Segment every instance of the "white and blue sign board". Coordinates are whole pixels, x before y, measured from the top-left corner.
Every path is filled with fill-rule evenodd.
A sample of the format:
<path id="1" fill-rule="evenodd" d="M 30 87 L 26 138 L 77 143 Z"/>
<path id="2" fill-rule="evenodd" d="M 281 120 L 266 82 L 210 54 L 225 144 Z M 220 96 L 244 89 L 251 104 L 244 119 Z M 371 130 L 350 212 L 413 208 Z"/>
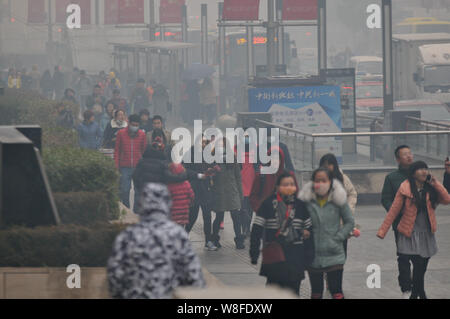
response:
<path id="1" fill-rule="evenodd" d="M 340 96 L 340 86 L 310 86 L 308 87 L 268 88 L 254 88 L 249 90 L 248 95 L 250 112 L 268 112 L 272 114 L 273 123 L 311 133 L 338 133 L 342 132 L 342 122 Z M 317 138 L 315 141 L 315 151 L 317 160 L 326 153 L 334 153 L 340 163 L 342 163 L 342 140 L 339 136 L 330 138 Z"/>

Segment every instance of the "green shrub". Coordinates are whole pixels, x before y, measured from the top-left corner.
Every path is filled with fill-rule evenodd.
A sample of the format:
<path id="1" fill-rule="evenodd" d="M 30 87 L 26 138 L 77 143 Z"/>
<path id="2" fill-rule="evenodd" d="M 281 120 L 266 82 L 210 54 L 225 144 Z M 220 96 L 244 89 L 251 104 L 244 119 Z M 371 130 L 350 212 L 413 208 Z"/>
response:
<path id="1" fill-rule="evenodd" d="M 0 125 L 27 124 L 37 124 L 43 127 L 51 126 L 55 126 L 57 114 L 56 113 L 56 105 L 61 102 L 46 99 L 34 91 L 6 89 L 4 95 L 0 97 L 0 111 L 2 115 L 0 119 Z M 72 114 L 79 114 L 80 109 L 79 106 L 65 101 L 65 105 L 72 111 Z"/>
<path id="2" fill-rule="evenodd" d="M 4 96 L 0 96 L 0 114 L 3 114 L 0 118 L 0 125 L 15 125 L 28 124 L 41 125 L 43 132 L 43 147 L 62 146 L 78 146 L 78 137 L 75 131 L 55 126 L 57 117 L 56 108 L 60 102 L 46 99 L 34 91 L 22 90 L 15 90 L 7 89 Z M 79 114 L 79 106 L 69 102 L 65 102 L 66 107 L 69 108 L 74 115 Z"/>
<path id="3" fill-rule="evenodd" d="M 108 259 L 111 253 L 113 244 L 116 237 L 121 231 L 125 229 L 124 225 L 98 224 L 90 228 L 82 226 L 70 225 L 30 228 L 17 227 L 5 230 L 0 230 L 0 267 L 66 267 L 71 264 L 77 264 L 83 267 L 105 267 Z"/>
<path id="4" fill-rule="evenodd" d="M 44 127 L 42 131 L 42 140 L 43 148 L 60 147 L 72 147 L 76 148 L 79 147 L 78 135 L 76 131 L 60 127 Z"/>
<path id="5" fill-rule="evenodd" d="M 120 214 L 118 204 L 119 200 L 118 195 L 118 184 L 119 176 L 113 160 L 96 151 L 66 147 L 62 148 L 56 148 L 44 149 L 44 161 L 51 188 L 53 193 L 82 192 L 103 192 L 106 196 L 108 203 L 108 210 L 112 218 L 118 218 Z"/>
<path id="6" fill-rule="evenodd" d="M 99 222 L 106 222 L 112 218 L 109 213 L 109 208 L 106 194 L 101 192 L 72 192 L 68 193 L 55 193 L 54 195 L 55 203 L 57 207 L 59 215 L 63 224 L 67 224 L 90 225 Z"/>

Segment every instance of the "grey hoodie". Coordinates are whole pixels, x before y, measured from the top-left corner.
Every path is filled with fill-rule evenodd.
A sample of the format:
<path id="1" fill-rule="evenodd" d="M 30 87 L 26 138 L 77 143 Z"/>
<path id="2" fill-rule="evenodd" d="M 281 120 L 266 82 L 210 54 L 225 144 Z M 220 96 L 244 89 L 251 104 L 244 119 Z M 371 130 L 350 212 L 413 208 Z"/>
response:
<path id="1" fill-rule="evenodd" d="M 138 299 L 164 299 L 171 298 L 173 289 L 182 286 L 204 287 L 205 283 L 200 262 L 192 247 L 187 234 L 183 228 L 169 220 L 169 212 L 172 205 L 169 192 L 166 186 L 162 184 L 149 183 L 143 188 L 137 209 L 140 219 L 139 223 L 129 227 L 116 238 L 112 255 L 108 262 L 108 278 L 110 294 L 113 298 Z"/>

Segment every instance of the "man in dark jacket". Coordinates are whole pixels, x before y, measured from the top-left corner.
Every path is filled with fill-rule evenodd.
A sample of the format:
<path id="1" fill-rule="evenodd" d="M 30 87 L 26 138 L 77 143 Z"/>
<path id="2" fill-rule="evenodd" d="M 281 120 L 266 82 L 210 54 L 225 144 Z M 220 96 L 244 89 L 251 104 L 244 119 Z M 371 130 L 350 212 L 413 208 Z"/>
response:
<path id="1" fill-rule="evenodd" d="M 202 210 L 203 222 L 203 227 L 205 239 L 205 249 L 213 251 L 217 249 L 212 240 L 211 207 L 212 202 L 211 183 L 211 176 L 205 176 L 210 174 L 212 166 L 203 161 L 200 163 L 195 163 L 195 145 L 201 144 L 201 150 L 204 150 L 209 141 L 201 135 L 199 135 L 194 144 L 189 151 L 183 158 L 183 163 L 190 177 L 189 179 L 195 195 L 194 204 L 190 207 L 189 216 L 189 223 L 186 228 L 188 233 L 191 231 L 198 217 L 200 206 Z M 190 160 L 187 159 L 187 155 L 190 155 Z M 199 173 L 202 179 L 197 178 Z"/>
<path id="2" fill-rule="evenodd" d="M 145 86 L 145 80 L 140 78 L 137 82 L 136 86 L 133 90 L 131 96 L 130 101 L 132 105 L 134 113 L 135 112 L 140 112 L 141 110 L 145 110 L 149 111 L 150 105 L 150 100 L 149 93 Z"/>
<path id="3" fill-rule="evenodd" d="M 401 184 L 407 179 L 409 166 L 413 163 L 413 155 L 410 148 L 406 145 L 401 145 L 396 148 L 395 155 L 397 161 L 399 165 L 399 169 L 386 176 L 383 187 L 381 197 L 381 203 L 387 212 L 389 211 L 395 198 L 397 192 Z M 411 268 L 409 258 L 405 258 L 405 255 L 398 255 L 398 264 L 399 274 L 398 278 L 402 293 L 404 298 L 409 298 L 412 289 Z M 393 223 L 393 228 L 396 242 L 397 244 L 397 227 L 401 219 L 401 213 Z"/>
<path id="4" fill-rule="evenodd" d="M 97 85 L 94 86 L 93 94 L 89 96 L 88 97 L 86 101 L 86 107 L 89 109 L 94 111 L 93 109 L 95 105 L 99 105 L 101 107 L 101 111 L 106 105 L 106 99 L 102 94 L 102 90 L 101 86 L 97 84 Z"/>
<path id="5" fill-rule="evenodd" d="M 71 110 L 65 107 L 67 106 L 63 103 L 61 103 L 57 105 L 57 117 L 56 122 L 57 126 L 63 127 L 69 129 L 73 128 L 74 126 L 74 120 Z"/>
<path id="6" fill-rule="evenodd" d="M 445 163 L 445 167 L 444 180 L 443 182 L 444 186 L 450 194 L 450 161 L 447 157 L 447 159 Z"/>
<path id="7" fill-rule="evenodd" d="M 60 66 L 55 66 L 54 70 L 53 79 L 52 77 L 53 82 L 53 86 L 55 91 L 55 98 L 56 100 L 60 100 L 62 98 L 64 90 L 64 85 L 65 87 L 64 80 L 64 75 L 61 71 L 61 70 Z"/>
<path id="8" fill-rule="evenodd" d="M 133 180 L 135 187 L 135 191 L 140 192 L 146 183 L 158 183 L 162 184 L 173 183 L 178 183 L 187 180 L 188 176 L 186 172 L 182 174 L 172 174 L 169 169 L 170 160 L 167 159 L 164 150 L 164 144 L 159 139 L 147 147 L 133 174 Z"/>

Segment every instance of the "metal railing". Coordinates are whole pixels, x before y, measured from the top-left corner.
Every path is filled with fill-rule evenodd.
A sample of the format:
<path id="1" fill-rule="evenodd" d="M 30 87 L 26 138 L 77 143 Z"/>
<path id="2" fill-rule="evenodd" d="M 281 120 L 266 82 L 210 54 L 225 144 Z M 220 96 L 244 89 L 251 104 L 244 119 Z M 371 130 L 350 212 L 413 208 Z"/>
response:
<path id="1" fill-rule="evenodd" d="M 356 140 L 355 153 L 344 155 L 344 165 L 364 165 L 368 166 L 381 165 L 393 165 L 393 150 L 397 146 L 403 144 L 409 145 L 415 154 L 425 159 L 438 161 L 449 154 L 450 148 L 450 128 L 445 130 L 425 130 L 403 131 L 356 132 L 346 133 L 310 133 L 261 120 L 255 121 L 267 127 L 280 129 L 280 141 L 286 144 L 289 150 L 293 162 L 296 169 L 315 169 L 318 165 L 319 156 L 325 155 L 317 153 L 317 144 L 325 139 L 334 140 L 354 137 Z M 366 143 L 363 143 L 357 139 L 366 139 Z"/>

